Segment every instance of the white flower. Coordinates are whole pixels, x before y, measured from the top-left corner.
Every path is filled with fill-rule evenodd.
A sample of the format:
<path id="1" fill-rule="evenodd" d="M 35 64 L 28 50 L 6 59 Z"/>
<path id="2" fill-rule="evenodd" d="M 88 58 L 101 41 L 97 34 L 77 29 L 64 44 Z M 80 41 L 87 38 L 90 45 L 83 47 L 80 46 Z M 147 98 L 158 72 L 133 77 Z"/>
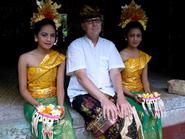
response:
<path id="1" fill-rule="evenodd" d="M 38 112 L 41 112 L 45 110 L 45 106 L 41 105 L 38 107 L 37 108 Z"/>
<path id="2" fill-rule="evenodd" d="M 61 111 L 57 109 L 53 109 L 51 112 L 52 115 L 55 116 L 60 116 L 61 115 Z"/>
<path id="3" fill-rule="evenodd" d="M 52 104 L 49 104 L 47 107 L 51 109 L 54 109 L 56 107 Z"/>

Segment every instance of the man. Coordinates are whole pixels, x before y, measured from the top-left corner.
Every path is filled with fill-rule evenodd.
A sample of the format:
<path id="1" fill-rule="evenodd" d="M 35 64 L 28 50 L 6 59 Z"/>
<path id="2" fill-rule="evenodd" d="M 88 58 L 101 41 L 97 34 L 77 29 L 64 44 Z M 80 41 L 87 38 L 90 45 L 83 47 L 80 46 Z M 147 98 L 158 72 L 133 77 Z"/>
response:
<path id="1" fill-rule="evenodd" d="M 97 8 L 93 8 L 86 5 L 82 9 L 80 14 L 81 16 L 81 26 L 84 32 L 85 32 L 85 36 L 77 39 L 72 42 L 68 48 L 67 57 L 67 73 L 70 77 L 70 80 L 68 88 L 68 95 L 72 104 L 73 108 L 77 110 L 84 118 L 86 122 L 88 130 L 91 130 L 96 138 L 100 137 L 111 138 L 117 138 L 121 136 L 120 133 L 123 127 L 123 118 L 131 114 L 132 109 L 130 105 L 127 101 L 124 96 L 121 81 L 122 83 L 120 72 L 124 67 L 122 60 L 114 44 L 110 41 L 99 36 L 101 31 L 102 23 L 101 15 Z M 129 131 L 131 130 L 135 130 L 135 126 L 131 126 Z M 131 137 L 136 135 L 132 134 Z"/>

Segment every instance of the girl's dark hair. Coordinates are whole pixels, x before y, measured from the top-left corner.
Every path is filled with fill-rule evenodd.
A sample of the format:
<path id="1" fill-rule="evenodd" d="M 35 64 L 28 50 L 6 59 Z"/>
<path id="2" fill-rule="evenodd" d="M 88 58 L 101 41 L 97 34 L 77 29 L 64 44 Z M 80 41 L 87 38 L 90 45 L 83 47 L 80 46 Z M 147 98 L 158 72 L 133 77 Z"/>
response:
<path id="1" fill-rule="evenodd" d="M 50 19 L 44 18 L 43 20 L 36 22 L 33 26 L 33 33 L 36 35 L 38 35 L 39 31 L 41 30 L 43 26 L 48 25 L 50 25 L 54 27 L 55 31 L 57 31 L 56 28 L 55 22 L 54 21 Z"/>
<path id="2" fill-rule="evenodd" d="M 131 29 L 132 29 L 136 28 L 140 30 L 143 36 L 144 32 L 144 29 L 140 22 L 136 21 L 130 21 L 126 26 L 124 29 L 124 33 L 126 37 L 128 33 Z"/>

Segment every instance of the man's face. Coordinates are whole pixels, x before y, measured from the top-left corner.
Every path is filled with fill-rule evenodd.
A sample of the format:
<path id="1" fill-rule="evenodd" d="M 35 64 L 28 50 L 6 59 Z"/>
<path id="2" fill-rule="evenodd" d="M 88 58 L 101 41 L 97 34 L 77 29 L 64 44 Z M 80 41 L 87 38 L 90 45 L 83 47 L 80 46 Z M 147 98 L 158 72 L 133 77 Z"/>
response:
<path id="1" fill-rule="evenodd" d="M 85 34 L 91 37 L 98 37 L 101 31 L 101 29 L 102 21 L 100 17 L 96 17 L 94 18 L 90 18 L 85 20 L 81 25 L 82 25 L 82 29 L 87 33 Z"/>

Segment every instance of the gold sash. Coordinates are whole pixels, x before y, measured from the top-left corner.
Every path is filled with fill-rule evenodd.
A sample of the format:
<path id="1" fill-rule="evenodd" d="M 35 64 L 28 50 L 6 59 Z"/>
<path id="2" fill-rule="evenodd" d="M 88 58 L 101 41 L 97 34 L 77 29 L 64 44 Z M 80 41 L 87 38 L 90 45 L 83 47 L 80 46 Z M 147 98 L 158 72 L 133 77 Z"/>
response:
<path id="1" fill-rule="evenodd" d="M 62 63 L 65 59 L 65 56 L 55 51 L 52 51 L 48 54 L 47 54 L 39 65 L 38 67 L 29 67 L 28 70 L 28 89 L 31 93 L 31 95 L 35 98 L 47 98 L 51 97 L 56 96 L 56 84 L 57 70 L 57 66 Z"/>

